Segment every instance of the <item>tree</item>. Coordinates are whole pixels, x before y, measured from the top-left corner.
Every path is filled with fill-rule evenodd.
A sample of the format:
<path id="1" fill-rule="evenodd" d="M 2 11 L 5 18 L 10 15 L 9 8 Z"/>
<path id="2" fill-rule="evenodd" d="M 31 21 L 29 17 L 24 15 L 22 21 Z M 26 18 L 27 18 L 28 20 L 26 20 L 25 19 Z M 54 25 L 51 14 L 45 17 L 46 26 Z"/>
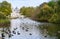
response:
<path id="1" fill-rule="evenodd" d="M 48 4 L 44 3 L 43 4 L 40 8 L 40 13 L 37 15 L 40 20 L 44 21 L 48 21 L 48 19 L 50 19 L 53 14 L 53 10 Z"/>
<path id="2" fill-rule="evenodd" d="M 6 19 L 6 16 L 0 12 L 0 19 Z"/>
<path id="3" fill-rule="evenodd" d="M 32 7 L 23 7 L 20 9 L 20 13 L 21 13 L 26 16 L 29 17 L 34 16 L 32 15 L 34 12 L 34 8 Z"/>
<path id="4" fill-rule="evenodd" d="M 1 12 L 5 15 L 7 16 L 8 15 L 12 12 L 11 8 L 11 4 L 6 1 L 2 1 L 4 2 L 0 3 L 0 12 Z"/>

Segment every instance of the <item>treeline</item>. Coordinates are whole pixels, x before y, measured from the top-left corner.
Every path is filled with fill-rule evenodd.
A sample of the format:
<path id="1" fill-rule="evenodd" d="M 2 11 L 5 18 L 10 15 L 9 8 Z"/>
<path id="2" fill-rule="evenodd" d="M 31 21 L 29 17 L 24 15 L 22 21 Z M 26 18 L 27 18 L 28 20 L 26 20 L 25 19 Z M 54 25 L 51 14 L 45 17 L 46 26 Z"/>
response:
<path id="1" fill-rule="evenodd" d="M 4 2 L 0 2 L 0 19 L 5 19 L 9 14 L 10 16 L 11 11 L 12 12 L 11 8 L 11 4 L 6 1 L 2 1 Z"/>
<path id="2" fill-rule="evenodd" d="M 0 2 L 0 28 L 3 27 L 9 27 L 10 25 L 10 20 L 6 18 L 8 18 L 8 14 L 9 16 L 12 11 L 11 8 L 11 4 L 6 1 L 2 1 L 4 2 Z"/>
<path id="3" fill-rule="evenodd" d="M 60 23 L 60 0 L 56 1 L 51 1 L 47 3 L 45 2 L 40 5 L 36 7 L 23 7 L 20 9 L 20 13 L 26 16 L 31 18 L 32 19 L 39 21 L 46 22 L 56 23 Z"/>

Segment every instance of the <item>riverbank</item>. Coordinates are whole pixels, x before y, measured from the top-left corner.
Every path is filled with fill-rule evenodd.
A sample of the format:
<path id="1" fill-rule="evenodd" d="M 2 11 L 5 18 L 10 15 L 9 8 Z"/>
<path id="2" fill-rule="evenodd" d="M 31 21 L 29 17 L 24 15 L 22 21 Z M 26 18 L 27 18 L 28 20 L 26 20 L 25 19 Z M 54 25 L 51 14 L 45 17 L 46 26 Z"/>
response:
<path id="1" fill-rule="evenodd" d="M 0 27 L 9 27 L 10 25 L 10 20 L 6 19 L 0 19 Z"/>
<path id="2" fill-rule="evenodd" d="M 60 24 L 60 7 L 59 3 L 60 1 L 50 1 L 47 3 L 45 2 L 41 4 L 37 7 L 23 7 L 20 9 L 20 13 L 25 16 L 27 17 L 31 17 L 29 18 L 42 22 L 47 22 L 51 23 Z"/>
<path id="3" fill-rule="evenodd" d="M 50 36 L 55 36 L 59 38 L 60 38 L 60 31 L 59 33 L 60 29 L 60 24 L 56 24 L 48 23 L 43 23 L 43 24 L 39 26 L 39 30 L 40 28 L 42 30 L 42 34 L 44 34 L 44 33 L 49 35 Z"/>

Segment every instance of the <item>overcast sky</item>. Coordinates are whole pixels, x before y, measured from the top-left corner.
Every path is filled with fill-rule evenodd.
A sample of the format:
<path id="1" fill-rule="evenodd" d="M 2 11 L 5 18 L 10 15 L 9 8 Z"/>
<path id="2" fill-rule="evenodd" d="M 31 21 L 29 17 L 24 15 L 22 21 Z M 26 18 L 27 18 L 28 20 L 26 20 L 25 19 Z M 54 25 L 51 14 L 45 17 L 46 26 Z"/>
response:
<path id="1" fill-rule="evenodd" d="M 25 7 L 30 6 L 34 6 L 32 7 L 38 6 L 42 3 L 45 2 L 49 2 L 51 0 L 5 0 L 7 1 L 12 4 L 12 7 L 15 8 L 16 7 L 21 8 L 23 6 L 27 6 Z M 0 2 L 4 1 L 4 0 L 0 0 Z"/>

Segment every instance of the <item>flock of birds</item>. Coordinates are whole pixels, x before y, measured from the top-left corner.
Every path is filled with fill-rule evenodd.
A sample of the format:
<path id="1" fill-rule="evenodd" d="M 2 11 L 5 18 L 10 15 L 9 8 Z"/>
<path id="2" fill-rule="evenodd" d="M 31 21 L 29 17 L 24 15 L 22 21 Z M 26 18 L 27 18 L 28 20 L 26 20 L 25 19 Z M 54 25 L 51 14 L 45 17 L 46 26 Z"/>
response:
<path id="1" fill-rule="evenodd" d="M 11 31 L 10 29 L 5 30 L 3 29 L 1 34 L 2 38 L 3 39 L 5 39 L 5 33 L 8 34 L 8 38 L 12 38 L 10 37 L 14 36 L 14 34 L 20 35 L 21 34 L 18 30 L 16 33 L 16 31 L 18 28 L 17 27 L 13 29 L 15 30 Z M 26 28 L 22 25 L 28 26 L 27 25 L 25 25 L 29 23 L 27 21 L 26 24 L 25 23 L 21 23 L 23 24 L 19 26 L 23 28 L 21 29 L 24 30 L 27 32 L 29 31 L 29 28 L 24 29 Z M 39 26 L 39 24 L 37 25 L 36 24 L 35 22 L 33 25 L 29 25 L 31 26 Z M 32 35 L 32 33 L 29 33 L 29 35 Z M 46 35 L 45 37 L 47 37 Z M 11 35 L 11 33 L 12 33 L 12 34 Z"/>
<path id="2" fill-rule="evenodd" d="M 15 31 L 19 28 L 14 28 L 14 29 L 11 33 L 11 30 L 9 29 L 6 30 L 8 31 L 4 30 L 4 27 L 1 34 L 2 38 L 3 39 L 5 38 L 5 33 L 8 34 L 9 39 L 10 38 L 15 35 L 12 35 L 15 34 L 20 35 L 21 34 L 18 30 L 17 32 Z M 30 28 L 25 29 L 25 27 L 22 27 L 22 30 L 25 30 L 26 32 L 30 31 L 28 29 Z M 32 35 L 32 33 L 29 33 L 29 35 Z M 13 34 L 11 34 L 12 32 Z M 23 22 L 23 24 L 24 24 L 24 23 Z M 21 26 L 20 25 L 20 27 L 21 27 Z"/>
<path id="3" fill-rule="evenodd" d="M 5 33 L 8 34 L 8 38 L 10 38 L 16 34 L 18 35 L 22 34 L 18 31 L 17 32 L 15 31 L 19 28 L 17 27 L 12 29 L 14 30 L 12 31 L 9 29 L 5 30 L 3 29 L 1 34 L 2 38 L 3 39 L 5 39 Z M 22 21 L 22 25 L 21 23 L 20 28 L 22 28 L 22 30 L 26 30 L 24 31 L 28 32 L 30 28 L 28 27 L 27 28 L 23 26 L 30 26 L 29 25 L 29 23 L 28 22 L 24 23 Z M 30 25 L 31 26 L 36 26 L 36 27 L 40 25 L 41 24 L 36 24 L 34 21 L 33 25 L 31 22 Z M 29 35 L 34 35 L 31 33 L 29 33 Z M 47 37 L 46 35 L 45 37 Z"/>
<path id="4" fill-rule="evenodd" d="M 5 35 L 4 36 L 4 32 L 7 34 L 8 34 L 8 36 L 9 38 L 15 35 L 12 35 L 15 34 L 20 35 L 22 33 L 19 33 L 19 30 L 16 34 L 15 30 L 17 29 L 17 28 L 13 30 L 15 31 L 10 32 L 12 31 L 8 30 L 8 32 L 4 31 L 3 29 L 3 33 L 1 33 L 2 39 L 4 39 Z M 26 32 L 28 32 L 28 29 L 26 29 Z M 24 27 L 21 28 L 24 30 Z M 28 34 L 31 35 L 32 35 L 32 33 Z M 10 33 L 14 33 L 12 34 Z"/>

